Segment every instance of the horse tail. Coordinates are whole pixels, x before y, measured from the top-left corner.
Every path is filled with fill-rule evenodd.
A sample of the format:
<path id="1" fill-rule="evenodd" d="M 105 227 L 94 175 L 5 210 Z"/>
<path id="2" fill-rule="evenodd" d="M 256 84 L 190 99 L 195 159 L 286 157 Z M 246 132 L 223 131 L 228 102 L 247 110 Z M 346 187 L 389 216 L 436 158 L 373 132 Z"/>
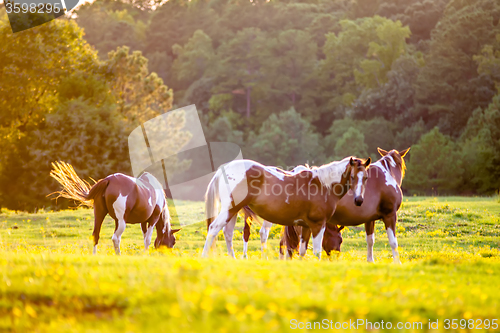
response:
<path id="1" fill-rule="evenodd" d="M 252 211 L 250 207 L 246 206 L 243 207 L 244 217 L 244 222 L 250 226 L 254 221 L 259 223 L 259 219 L 257 215 Z"/>
<path id="2" fill-rule="evenodd" d="M 207 231 L 215 218 L 217 214 L 219 206 L 219 180 L 221 173 L 219 169 L 211 180 L 207 188 L 205 196 L 205 213 L 207 224 Z"/>
<path id="3" fill-rule="evenodd" d="M 92 187 L 86 196 L 87 200 L 93 200 L 103 193 L 106 189 L 109 183 L 109 180 L 107 179 L 101 179 Z"/>
<path id="4" fill-rule="evenodd" d="M 299 237 L 296 228 L 293 226 L 285 226 L 285 229 L 283 234 L 285 242 L 288 248 L 288 249 L 295 250 L 298 248 L 299 244 Z"/>
<path id="5" fill-rule="evenodd" d="M 72 166 L 68 163 L 60 161 L 52 163 L 53 170 L 50 171 L 50 176 L 55 179 L 58 183 L 62 185 L 63 189 L 54 193 L 59 195 L 56 198 L 62 197 L 79 202 L 82 205 L 93 207 L 93 199 L 106 188 L 108 184 L 108 180 L 101 180 L 92 186 L 86 181 L 81 179 L 77 174 Z"/>

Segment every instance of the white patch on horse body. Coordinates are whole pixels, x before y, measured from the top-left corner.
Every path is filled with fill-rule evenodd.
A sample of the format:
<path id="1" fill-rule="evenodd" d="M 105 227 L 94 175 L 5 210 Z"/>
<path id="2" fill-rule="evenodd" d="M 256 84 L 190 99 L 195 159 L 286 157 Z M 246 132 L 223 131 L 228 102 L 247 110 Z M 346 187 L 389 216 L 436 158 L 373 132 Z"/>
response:
<path id="1" fill-rule="evenodd" d="M 374 262 L 373 252 L 373 248 L 375 240 L 375 234 L 373 233 L 370 235 L 366 235 L 367 247 L 367 261 L 370 262 Z"/>
<path id="2" fill-rule="evenodd" d="M 362 187 L 364 186 L 362 186 L 364 174 L 361 170 L 357 175 L 358 179 L 358 183 L 355 190 L 355 197 L 359 197 L 361 195 Z"/>
<path id="3" fill-rule="evenodd" d="M 271 167 L 267 166 L 266 168 L 265 166 L 265 170 L 273 175 L 277 178 L 282 181 L 284 181 L 285 175 L 285 173 L 277 168 L 278 167 Z"/>
<path id="4" fill-rule="evenodd" d="M 300 241 L 299 254 L 300 256 L 304 256 L 305 255 L 307 250 L 305 241 L 304 240 L 301 235 Z"/>
<path id="5" fill-rule="evenodd" d="M 315 167 L 310 170 L 313 172 L 313 178 L 317 176 L 324 187 L 330 189 L 333 183 L 341 183 L 343 173 L 346 171 L 347 166 L 350 161 L 350 157 L 347 157 L 340 161 L 335 161 L 325 165 L 319 167 Z"/>
<path id="6" fill-rule="evenodd" d="M 325 229 L 325 226 L 323 226 L 319 232 L 316 236 L 317 237 L 313 237 L 313 254 L 317 256 L 320 260 L 321 259 L 322 245 L 323 237 Z"/>
<path id="7" fill-rule="evenodd" d="M 116 174 L 112 174 L 112 176 L 123 176 L 129 179 L 135 183 L 137 182 L 137 179 L 133 177 L 131 177 L 127 175 L 119 173 L 114 173 Z"/>
<path id="8" fill-rule="evenodd" d="M 124 216 L 126 209 L 127 196 L 122 196 L 121 193 L 113 204 L 113 208 L 115 213 L 115 215 L 118 221 L 118 225 L 116 230 L 112 237 L 116 254 L 120 254 L 120 246 L 121 236 L 126 227 L 126 223 L 124 219 Z"/>
<path id="9" fill-rule="evenodd" d="M 244 240 L 243 249 L 243 257 L 246 258 L 247 258 L 248 244 L 249 243 Z"/>
<path id="10" fill-rule="evenodd" d="M 387 169 L 381 162 L 382 161 L 377 161 L 371 165 L 372 167 L 375 166 L 379 168 L 383 173 L 385 178 L 386 184 L 388 186 L 393 186 L 396 191 L 396 193 L 399 193 L 398 188 L 398 184 L 392 175 Z"/>
<path id="11" fill-rule="evenodd" d="M 154 228 L 154 226 L 150 226 L 144 234 L 144 240 L 145 250 L 148 250 L 149 246 L 150 246 L 153 232 Z"/>
<path id="12" fill-rule="evenodd" d="M 392 167 L 396 167 L 397 165 L 392 156 L 388 155 L 386 155 L 385 158 L 390 160 L 389 161 L 389 162 Z"/>

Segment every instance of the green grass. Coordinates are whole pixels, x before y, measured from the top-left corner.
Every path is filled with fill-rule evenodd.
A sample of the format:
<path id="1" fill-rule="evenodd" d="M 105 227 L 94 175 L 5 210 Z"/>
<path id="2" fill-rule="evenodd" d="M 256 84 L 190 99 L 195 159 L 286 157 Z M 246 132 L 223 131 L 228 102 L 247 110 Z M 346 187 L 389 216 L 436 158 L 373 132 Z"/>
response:
<path id="1" fill-rule="evenodd" d="M 0 331 L 32 331 L 92 331 L 247 332 L 290 331 L 290 321 L 309 322 L 327 320 L 335 322 L 363 319 L 372 322 L 422 322 L 425 331 L 429 320 L 439 320 L 439 331 L 445 331 L 443 319 L 500 319 L 500 249 L 500 205 L 497 198 L 427 197 L 407 197 L 400 212 L 397 233 L 403 265 L 394 266 L 382 222 L 376 224 L 375 264 L 367 264 L 364 227 L 346 228 L 343 233 L 344 241 L 341 255 L 316 261 L 309 252 L 304 259 L 283 262 L 278 260 L 279 227 L 272 228 L 268 260 L 261 260 L 258 225 L 252 226 L 249 260 L 230 260 L 225 253 L 225 241 L 218 241 L 216 253 L 211 259 L 200 259 L 200 252 L 207 230 L 202 221 L 183 227 L 174 250 L 144 252 L 142 236 L 139 225 L 128 225 L 122 238 L 122 257 L 115 256 L 110 239 L 114 229 L 114 223 L 108 216 L 103 227 L 97 256 L 91 256 L 92 243 L 93 213 L 87 209 L 57 212 L 19 213 L 4 210 L 0 215 Z M 190 221 L 202 220 L 203 204 L 196 202 L 185 202 L 177 209 Z M 236 257 L 241 258 L 242 243 L 241 236 L 242 222 L 238 221 L 235 242 Z"/>

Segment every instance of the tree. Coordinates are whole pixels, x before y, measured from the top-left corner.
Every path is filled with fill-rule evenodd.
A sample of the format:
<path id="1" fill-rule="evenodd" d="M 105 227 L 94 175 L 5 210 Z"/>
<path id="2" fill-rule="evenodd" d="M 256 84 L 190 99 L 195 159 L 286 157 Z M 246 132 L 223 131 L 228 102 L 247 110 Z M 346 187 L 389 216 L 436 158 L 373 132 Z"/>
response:
<path id="1" fill-rule="evenodd" d="M 217 77 L 217 86 L 213 89 L 216 94 L 221 93 L 233 95 L 233 105 L 232 110 L 239 111 L 243 109 L 248 119 L 251 114 L 252 103 L 251 105 L 252 94 L 258 94 L 268 89 L 259 84 L 263 77 L 262 65 L 264 58 L 269 57 L 269 49 L 266 43 L 267 41 L 263 32 L 256 28 L 247 28 L 237 33 L 231 40 L 220 46 L 217 52 L 217 64 L 209 74 Z M 240 95 L 244 96 L 244 101 L 235 97 Z M 254 92 L 251 91 L 255 88 Z"/>
<path id="2" fill-rule="evenodd" d="M 499 32 L 500 2 L 488 0 L 452 0 L 448 5 L 441 20 L 433 32 L 429 47 L 429 52 L 425 58 L 425 65 L 420 71 L 416 86 L 416 103 L 415 114 L 417 118 L 423 118 L 425 122 L 432 126 L 438 125 L 443 133 L 458 137 L 465 126 L 472 112 L 478 107 L 486 108 L 495 94 L 494 84 L 490 77 L 478 74 L 477 65 L 472 58 L 479 53 L 484 45 L 493 43 L 495 37 Z"/>
<path id="3" fill-rule="evenodd" d="M 365 158 L 368 156 L 367 149 L 368 147 L 365 142 L 365 138 L 362 132 L 353 127 L 349 127 L 349 128 L 340 139 L 336 142 L 334 152 L 335 152 L 334 159 L 340 160 L 348 156 L 355 156 Z"/>
<path id="4" fill-rule="evenodd" d="M 138 51 L 130 55 L 127 47 L 110 53 L 108 61 L 100 61 L 96 53 L 82 38 L 82 30 L 72 21 L 56 20 L 15 35 L 7 31 L 6 19 L 0 23 L 0 41 L 9 48 L 0 50 L 0 57 L 4 65 L 0 84 L 1 132 L 0 143 L 3 153 L 0 159 L 0 205 L 15 209 L 30 209 L 54 204 L 44 196 L 57 189 L 57 185 L 48 178 L 51 162 L 62 159 L 74 165 L 84 178 L 91 177 L 99 178 L 114 172 L 130 172 L 127 137 L 134 127 L 170 109 L 173 97 L 172 93 L 154 73 L 148 73 L 146 60 Z M 183 126 L 182 119 L 177 119 L 177 125 Z"/>
<path id="5" fill-rule="evenodd" d="M 324 143 L 325 151 L 328 155 L 336 158 L 340 158 L 342 154 L 337 154 L 337 143 L 343 139 L 348 131 L 352 132 L 345 138 L 353 138 L 353 141 L 345 143 L 343 153 L 348 153 L 342 157 L 358 154 L 362 157 L 361 153 L 367 153 L 375 160 L 379 158 L 377 151 L 377 147 L 388 148 L 394 148 L 394 141 L 395 125 L 389 121 L 379 117 L 369 120 L 358 120 L 351 118 L 338 119 L 334 121 L 324 139 Z M 350 153 L 346 144 L 353 144 L 354 150 Z M 359 134 L 355 137 L 353 134 L 354 131 Z M 362 142 L 358 144 L 357 141 Z M 361 141 L 361 136 L 363 137 Z"/>
<path id="6" fill-rule="evenodd" d="M 247 154 L 252 158 L 264 164 L 281 166 L 283 168 L 293 167 L 297 165 L 306 163 L 315 164 L 320 164 L 324 162 L 323 149 L 320 144 L 320 135 L 314 132 L 312 126 L 296 112 L 294 108 L 291 109 L 278 115 L 273 114 L 265 121 L 257 134 L 252 132 L 247 142 L 253 142 Z"/>
<path id="7" fill-rule="evenodd" d="M 201 30 L 197 30 L 184 46 L 182 46 L 175 44 L 172 49 L 177 58 L 176 59 L 173 64 L 173 71 L 179 81 L 184 82 L 188 86 L 193 82 L 202 78 L 208 67 L 212 65 L 215 55 L 211 38 Z"/>
<path id="8" fill-rule="evenodd" d="M 120 47 L 115 51 L 108 53 L 108 59 L 104 64 L 104 71 L 113 78 L 108 82 L 116 98 L 117 105 L 122 115 L 128 118 L 130 123 L 134 127 L 154 117 L 171 109 L 173 100 L 173 91 L 163 84 L 163 80 L 155 73 L 149 73 L 148 68 L 148 62 L 147 58 L 143 57 L 141 51 L 134 51 L 131 55 L 128 47 Z"/>
<path id="9" fill-rule="evenodd" d="M 437 127 L 422 136 L 418 143 L 412 147 L 412 154 L 408 163 L 407 176 L 405 179 L 405 187 L 412 192 L 436 195 L 450 193 L 459 190 L 462 183 L 463 165 L 459 146 L 448 136 L 442 134 Z"/>
<path id="10" fill-rule="evenodd" d="M 490 105 L 485 109 L 476 109 L 468 122 L 461 139 L 463 144 L 464 160 L 464 178 L 467 183 L 466 188 L 475 189 L 480 193 L 490 194 L 500 189 L 500 94 L 495 97 Z"/>
<path id="11" fill-rule="evenodd" d="M 394 62 L 391 69 L 387 74 L 387 81 L 379 87 L 364 90 L 356 101 L 354 105 L 353 113 L 356 118 L 367 119 L 374 117 L 380 116 L 392 121 L 401 126 L 409 126 L 416 120 L 412 110 L 414 105 L 415 89 L 415 84 L 421 67 L 424 63 L 419 57 L 420 53 L 414 56 L 406 55 L 399 58 Z"/>
<path id="12" fill-rule="evenodd" d="M 387 74 L 395 60 L 406 52 L 405 40 L 410 34 L 408 27 L 402 27 L 401 22 L 394 22 L 382 17 L 377 16 L 355 20 L 344 20 L 340 22 L 342 29 L 338 34 L 329 33 L 323 49 L 325 56 L 318 67 L 317 75 L 322 93 L 318 93 L 317 98 L 321 98 L 321 105 L 318 111 L 325 114 L 317 125 L 323 130 L 320 123 L 328 123 L 328 117 L 343 118 L 352 107 L 356 99 L 364 89 L 384 84 L 387 80 Z"/>

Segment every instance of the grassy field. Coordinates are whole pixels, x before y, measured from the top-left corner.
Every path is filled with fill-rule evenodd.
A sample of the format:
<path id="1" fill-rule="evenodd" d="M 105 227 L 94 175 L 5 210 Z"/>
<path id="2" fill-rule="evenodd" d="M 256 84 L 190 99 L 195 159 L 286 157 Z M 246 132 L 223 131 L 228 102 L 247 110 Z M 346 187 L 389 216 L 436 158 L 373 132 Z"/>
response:
<path id="1" fill-rule="evenodd" d="M 313 258 L 311 249 L 303 260 L 278 261 L 279 227 L 272 228 L 268 260 L 260 260 L 260 243 L 258 239 L 258 224 L 252 227 L 249 260 L 241 260 L 241 220 L 235 236 L 236 261 L 225 255 L 225 242 L 218 241 L 216 254 L 210 259 L 200 259 L 206 228 L 202 222 L 185 226 L 179 234 L 176 249 L 169 251 L 143 250 L 142 234 L 138 225 L 128 225 L 122 238 L 122 257 L 114 256 L 111 239 L 115 223 L 108 217 L 103 227 L 97 256 L 91 256 L 92 242 L 93 212 L 86 209 L 56 212 L 21 213 L 3 210 L 0 214 L 0 331 L 32 332 L 61 331 L 67 332 L 94 331 L 146 332 L 150 331 L 187 332 L 255 332 L 288 331 L 319 321 L 328 329 L 358 321 L 357 331 L 367 330 L 366 321 L 374 325 L 391 322 L 393 332 L 398 324 L 406 327 L 403 331 L 429 331 L 429 321 L 438 322 L 438 331 L 447 331 L 445 319 L 457 319 L 454 331 L 467 331 L 481 323 L 482 331 L 499 331 L 490 320 L 500 321 L 500 203 L 498 198 L 422 197 L 408 197 L 405 201 L 399 215 L 397 230 L 402 266 L 392 264 L 391 253 L 382 223 L 378 222 L 376 227 L 375 264 L 367 264 L 364 228 L 346 228 L 343 233 L 344 241 L 340 255 L 318 261 Z M 204 206 L 197 202 L 185 202 L 183 211 L 188 211 L 190 220 L 201 221 Z M 345 326 L 346 330 L 352 330 L 354 326 Z"/>

